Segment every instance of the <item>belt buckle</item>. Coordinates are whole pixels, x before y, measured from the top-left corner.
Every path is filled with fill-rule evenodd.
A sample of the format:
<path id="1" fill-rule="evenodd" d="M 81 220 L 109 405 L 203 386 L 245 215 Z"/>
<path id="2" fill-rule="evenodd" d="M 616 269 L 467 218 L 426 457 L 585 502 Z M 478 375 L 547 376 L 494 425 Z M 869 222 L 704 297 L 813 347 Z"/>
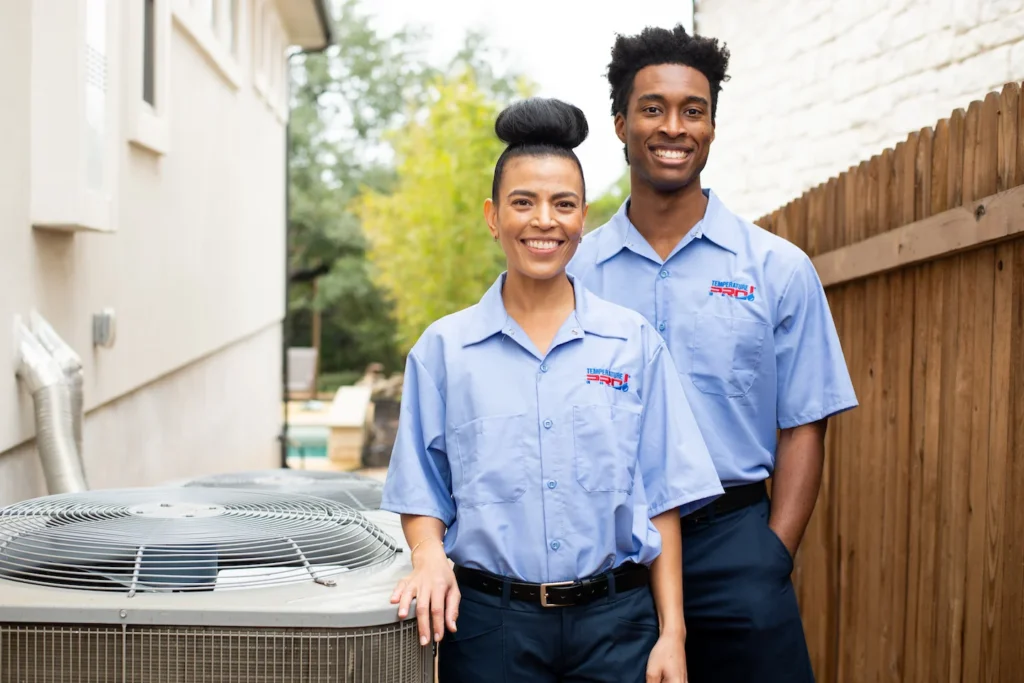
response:
<path id="1" fill-rule="evenodd" d="M 540 584 L 540 603 L 542 607 L 549 608 L 556 608 L 565 607 L 569 605 L 560 605 L 550 604 L 548 601 L 547 591 L 549 587 L 554 587 L 572 585 L 576 582 L 574 581 L 565 581 L 561 582 L 544 583 Z"/>

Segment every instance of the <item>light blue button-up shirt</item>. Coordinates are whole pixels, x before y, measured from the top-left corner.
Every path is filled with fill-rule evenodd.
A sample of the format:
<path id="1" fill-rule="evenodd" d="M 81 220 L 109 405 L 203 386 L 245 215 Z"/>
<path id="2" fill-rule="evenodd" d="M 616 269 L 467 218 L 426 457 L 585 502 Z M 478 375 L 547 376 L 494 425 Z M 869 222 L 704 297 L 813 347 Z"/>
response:
<path id="1" fill-rule="evenodd" d="M 444 541 L 447 554 L 456 564 L 534 583 L 572 580 L 607 571 L 629 560 L 648 565 L 661 553 L 661 539 L 650 518 L 672 508 L 695 509 L 724 493 L 662 338 L 635 312 L 606 302 L 575 285 L 575 313 L 567 318 L 546 354 L 539 351 L 504 308 L 501 293 L 503 274 L 476 305 L 435 322 L 418 341 L 407 358 L 399 427 L 383 492 L 382 508 L 395 512 L 436 517 L 449 527 Z"/>
<path id="2" fill-rule="evenodd" d="M 760 481 L 773 473 L 778 429 L 811 423 L 858 405 L 823 287 L 809 258 L 797 246 L 732 214 L 710 190 L 704 190 L 709 202 L 704 216 L 663 261 L 627 217 L 628 198 L 610 222 L 587 235 L 567 270 L 589 289 L 605 299 L 640 312 L 664 338 L 682 376 L 685 392 L 705 439 L 722 482 L 728 486 Z"/>

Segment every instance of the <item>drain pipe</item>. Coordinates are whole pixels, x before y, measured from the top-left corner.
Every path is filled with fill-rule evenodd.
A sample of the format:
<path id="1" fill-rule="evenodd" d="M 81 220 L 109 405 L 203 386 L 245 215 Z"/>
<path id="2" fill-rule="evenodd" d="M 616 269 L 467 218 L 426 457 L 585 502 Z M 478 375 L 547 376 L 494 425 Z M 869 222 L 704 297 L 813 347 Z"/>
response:
<path id="1" fill-rule="evenodd" d="M 33 310 L 30 315 L 31 328 L 36 337 L 48 353 L 55 359 L 62 369 L 69 390 L 74 442 L 80 461 L 83 456 L 84 385 L 84 371 L 81 359 L 71 346 L 61 338 L 47 321 Z"/>
<path id="2" fill-rule="evenodd" d="M 75 444 L 71 400 L 65 373 L 61 365 L 21 321 L 15 320 L 15 340 L 17 352 L 17 377 L 25 384 L 33 399 L 35 410 L 36 442 L 49 494 L 82 492 L 88 489 L 78 451 Z"/>

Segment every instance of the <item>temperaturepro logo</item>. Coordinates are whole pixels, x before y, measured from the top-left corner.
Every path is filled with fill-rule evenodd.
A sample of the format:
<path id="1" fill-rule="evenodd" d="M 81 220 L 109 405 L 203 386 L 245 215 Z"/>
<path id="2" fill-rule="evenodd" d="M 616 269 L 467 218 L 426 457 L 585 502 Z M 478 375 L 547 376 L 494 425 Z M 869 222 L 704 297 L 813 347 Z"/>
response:
<path id="1" fill-rule="evenodd" d="M 754 285 L 750 285 L 729 281 L 712 280 L 709 292 L 709 297 L 717 294 L 742 300 L 750 301 L 754 301 Z"/>
<path id="2" fill-rule="evenodd" d="M 606 368 L 587 368 L 586 381 L 587 384 L 598 383 L 626 393 L 629 389 L 628 382 L 629 377 L 628 373 L 617 372 Z"/>

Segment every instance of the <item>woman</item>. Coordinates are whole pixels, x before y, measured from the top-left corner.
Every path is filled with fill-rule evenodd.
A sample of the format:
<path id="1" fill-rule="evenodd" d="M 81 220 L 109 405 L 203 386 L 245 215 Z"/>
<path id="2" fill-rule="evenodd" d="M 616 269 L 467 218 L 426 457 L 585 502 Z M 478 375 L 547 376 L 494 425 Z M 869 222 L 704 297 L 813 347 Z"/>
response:
<path id="1" fill-rule="evenodd" d="M 483 207 L 490 232 L 506 254 L 507 270 L 476 305 L 435 322 L 408 355 L 399 427 L 381 507 L 401 514 L 414 569 L 391 596 L 404 619 L 414 598 L 422 643 L 441 640 L 445 625 L 450 633 L 438 649 L 440 683 L 583 681 L 685 681 L 679 517 L 723 492 L 664 343 L 639 314 L 598 299 L 568 278 L 564 270 L 582 238 L 586 205 L 582 168 L 573 150 L 587 137 L 587 122 L 579 108 L 554 100 L 531 99 L 510 106 L 496 119 L 496 133 L 508 146 L 496 163 L 491 197 Z"/>

